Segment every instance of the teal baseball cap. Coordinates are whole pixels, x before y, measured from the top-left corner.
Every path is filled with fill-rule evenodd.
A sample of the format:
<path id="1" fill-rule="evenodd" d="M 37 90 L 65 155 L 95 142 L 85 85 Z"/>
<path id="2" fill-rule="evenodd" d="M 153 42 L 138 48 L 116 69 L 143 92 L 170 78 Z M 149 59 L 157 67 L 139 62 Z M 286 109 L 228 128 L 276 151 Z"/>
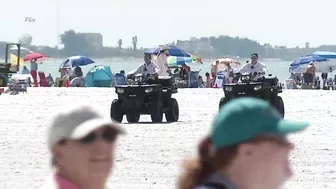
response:
<path id="1" fill-rule="evenodd" d="M 246 141 L 260 135 L 265 134 L 285 135 L 290 133 L 294 133 L 305 129 L 309 124 L 305 122 L 290 121 L 282 119 L 280 113 L 268 102 L 260 99 L 249 97 L 244 97 L 232 100 L 223 106 L 215 117 L 211 129 L 211 136 L 212 142 L 216 150 L 217 149 L 233 145 Z"/>

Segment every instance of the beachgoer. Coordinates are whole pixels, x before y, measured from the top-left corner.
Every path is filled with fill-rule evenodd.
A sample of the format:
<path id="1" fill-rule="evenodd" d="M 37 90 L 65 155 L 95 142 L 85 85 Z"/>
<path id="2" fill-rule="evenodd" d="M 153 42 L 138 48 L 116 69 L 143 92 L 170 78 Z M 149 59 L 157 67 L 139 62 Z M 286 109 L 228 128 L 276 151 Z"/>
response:
<path id="1" fill-rule="evenodd" d="M 203 88 L 204 86 L 204 82 L 202 76 L 198 76 L 198 88 Z"/>
<path id="2" fill-rule="evenodd" d="M 167 45 L 163 45 L 160 50 L 159 54 L 157 56 L 156 63 L 160 70 L 158 73 L 159 76 L 169 76 L 170 68 L 169 70 L 167 57 L 168 51 L 168 47 Z"/>
<path id="3" fill-rule="evenodd" d="M 37 59 L 32 59 L 30 63 L 31 65 L 29 66 L 31 66 L 30 70 L 33 71 L 37 71 L 38 69 Z"/>
<path id="4" fill-rule="evenodd" d="M 328 77 L 328 73 L 323 73 L 321 74 L 322 82 L 322 89 L 325 89 L 326 88 L 326 84 Z"/>
<path id="5" fill-rule="evenodd" d="M 253 53 L 252 55 L 251 53 L 251 62 L 247 63 L 240 68 L 239 73 L 241 74 L 245 72 L 251 73 L 252 75 L 259 74 L 254 77 L 254 80 L 256 80 L 263 77 L 266 73 L 267 70 L 265 65 L 262 63 L 258 61 L 258 55 L 257 53 Z"/>
<path id="6" fill-rule="evenodd" d="M 211 80 L 210 74 L 208 72 L 205 74 L 206 80 L 206 88 L 211 88 L 212 81 Z"/>
<path id="7" fill-rule="evenodd" d="M 226 65 L 226 70 L 227 74 L 226 78 L 227 76 L 227 81 L 228 83 L 232 83 L 234 76 L 233 70 L 230 64 L 228 63 L 224 64 Z"/>
<path id="8" fill-rule="evenodd" d="M 218 70 L 219 60 L 216 60 L 215 65 L 212 65 L 211 72 L 212 77 L 216 77 L 215 76 Z"/>
<path id="9" fill-rule="evenodd" d="M 191 69 L 188 65 L 184 64 L 182 66 L 182 79 L 183 79 L 187 80 L 189 75 L 191 71 Z"/>
<path id="10" fill-rule="evenodd" d="M 247 97 L 243 97 L 231 101 L 224 105 L 216 116 L 212 125 L 210 134 L 200 143 L 198 151 L 198 156 L 195 160 L 187 161 L 185 165 L 185 171 L 178 180 L 178 189 L 217 189 L 221 188 L 230 189 L 278 189 L 285 181 L 291 177 L 292 173 L 290 166 L 289 156 L 294 147 L 287 137 L 288 134 L 294 133 L 305 129 L 308 125 L 307 123 L 284 120 L 276 109 L 266 101 L 255 98 Z"/>
<path id="11" fill-rule="evenodd" d="M 71 79 L 70 84 L 71 87 L 84 87 L 84 79 L 81 77 L 75 77 Z"/>
<path id="12" fill-rule="evenodd" d="M 50 72 L 46 78 L 47 82 L 48 81 L 49 86 L 51 86 L 55 83 L 53 78 Z"/>
<path id="13" fill-rule="evenodd" d="M 83 188 L 89 189 L 93 188 L 98 189 L 104 189 L 109 175 L 113 166 L 116 144 L 116 140 L 119 134 L 124 134 L 125 132 L 121 126 L 111 121 L 111 118 L 105 118 L 96 112 L 99 112 L 90 106 L 77 106 L 61 113 L 56 116 L 48 130 L 47 139 L 47 144 L 51 154 L 52 160 L 52 165 L 54 169 L 53 174 L 43 186 L 42 189 L 76 189 Z"/>
<path id="14" fill-rule="evenodd" d="M 315 67 L 314 62 L 310 62 L 307 68 L 305 73 L 304 74 L 304 80 L 305 84 L 309 85 L 310 89 L 311 87 L 312 89 L 313 85 L 315 78 L 315 72 L 316 68 Z"/>
<path id="15" fill-rule="evenodd" d="M 30 72 L 26 66 L 23 66 L 23 70 L 22 70 L 21 74 L 30 74 Z"/>
<path id="16" fill-rule="evenodd" d="M 73 73 L 75 77 L 82 77 L 83 76 L 83 72 L 81 68 L 82 67 L 77 66 L 76 68 L 75 66 L 74 72 L 75 73 Z"/>
<path id="17" fill-rule="evenodd" d="M 160 68 L 156 64 L 152 62 L 152 58 L 150 54 L 146 54 L 145 53 L 144 58 L 145 63 L 140 65 L 132 74 L 140 74 L 140 73 L 145 75 L 150 74 L 156 74 L 154 73 L 158 74 L 160 70 Z"/>

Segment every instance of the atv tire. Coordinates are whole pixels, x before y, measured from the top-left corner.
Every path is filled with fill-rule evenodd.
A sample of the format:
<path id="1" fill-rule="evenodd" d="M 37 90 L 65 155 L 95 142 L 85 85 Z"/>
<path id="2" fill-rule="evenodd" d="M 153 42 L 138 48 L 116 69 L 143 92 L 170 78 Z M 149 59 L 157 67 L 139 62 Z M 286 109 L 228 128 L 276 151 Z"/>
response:
<path id="1" fill-rule="evenodd" d="M 279 112 L 281 115 L 283 119 L 285 115 L 285 110 L 284 103 L 282 97 L 278 96 L 277 95 L 275 103 L 275 107 Z"/>
<path id="2" fill-rule="evenodd" d="M 153 123 L 161 123 L 163 119 L 163 107 L 161 102 L 159 100 L 158 102 L 154 102 L 151 106 L 151 119 Z"/>
<path id="3" fill-rule="evenodd" d="M 179 118 L 179 108 L 177 100 L 173 98 L 171 98 L 168 103 L 168 109 L 166 113 L 165 114 L 165 115 L 167 122 L 177 122 Z"/>
<path id="4" fill-rule="evenodd" d="M 135 123 L 139 122 L 140 117 L 140 113 L 136 112 L 130 112 L 132 113 L 128 113 L 126 114 L 126 118 L 128 122 L 129 123 Z"/>
<path id="5" fill-rule="evenodd" d="M 120 113 L 121 108 L 122 110 L 121 103 L 118 99 L 114 99 L 111 104 L 110 115 L 111 119 L 112 119 L 118 122 L 122 122 L 123 118 L 123 115 L 121 111 Z"/>

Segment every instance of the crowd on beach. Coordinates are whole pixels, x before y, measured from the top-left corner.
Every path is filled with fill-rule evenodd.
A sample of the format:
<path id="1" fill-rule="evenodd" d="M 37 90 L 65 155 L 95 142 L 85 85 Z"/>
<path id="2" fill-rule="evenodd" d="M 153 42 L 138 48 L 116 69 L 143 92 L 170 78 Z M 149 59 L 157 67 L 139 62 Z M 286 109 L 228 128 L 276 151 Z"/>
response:
<path id="1" fill-rule="evenodd" d="M 316 75 L 316 68 L 314 62 L 315 61 L 313 61 L 309 63 L 307 68 L 306 68 L 305 72 L 301 73 L 291 73 L 290 78 L 293 82 L 293 87 L 296 89 L 302 89 L 300 88 L 309 89 L 325 89 L 329 86 L 333 87 L 334 88 L 336 84 L 336 75 L 334 79 L 330 78 L 328 80 L 328 74 L 327 72 L 323 73 L 321 73 L 321 79 L 320 77 Z M 330 72 L 332 71 L 331 69 Z M 322 80 L 322 85 L 321 83 Z"/>
<path id="2" fill-rule="evenodd" d="M 294 144 L 287 138 L 289 134 L 301 131 L 307 127 L 309 123 L 283 120 L 277 110 L 266 101 L 250 97 L 246 97 L 233 100 L 224 105 L 214 117 L 209 134 L 205 133 L 198 146 L 198 156 L 194 159 L 189 159 L 184 162 L 182 170 L 176 180 L 176 189 L 277 189 L 292 176 L 289 157 L 290 153 L 294 148 Z M 78 105 L 66 109 L 55 115 L 48 129 L 46 145 L 51 155 L 51 161 L 53 173 L 41 188 L 48 189 L 104 189 L 114 164 L 117 142 L 120 136 L 127 137 L 127 132 L 123 125 L 101 115 L 98 110 L 89 105 Z"/>

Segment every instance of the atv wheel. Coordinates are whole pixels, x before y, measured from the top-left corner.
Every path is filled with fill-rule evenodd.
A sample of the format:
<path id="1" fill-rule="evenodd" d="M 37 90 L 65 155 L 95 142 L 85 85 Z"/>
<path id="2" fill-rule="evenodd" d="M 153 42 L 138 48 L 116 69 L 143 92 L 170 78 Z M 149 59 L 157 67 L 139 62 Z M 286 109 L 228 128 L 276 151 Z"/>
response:
<path id="1" fill-rule="evenodd" d="M 153 123 L 158 123 L 162 122 L 163 116 L 163 107 L 161 102 L 160 101 L 158 102 L 154 102 L 151 106 L 151 119 Z"/>
<path id="2" fill-rule="evenodd" d="M 219 110 L 225 103 L 225 99 L 226 101 L 225 97 L 222 97 L 220 100 L 219 105 Z"/>
<path id="3" fill-rule="evenodd" d="M 168 103 L 168 110 L 165 114 L 165 115 L 167 122 L 177 122 L 179 118 L 179 108 L 177 100 L 173 98 L 171 98 Z"/>
<path id="4" fill-rule="evenodd" d="M 139 122 L 140 117 L 140 113 L 136 112 L 130 112 L 132 113 L 128 113 L 126 114 L 126 118 L 128 122 L 129 123 L 135 123 Z"/>
<path id="5" fill-rule="evenodd" d="M 111 104 L 110 115 L 111 119 L 112 119 L 118 122 L 122 122 L 123 118 L 123 115 L 121 111 L 120 110 L 122 109 L 120 100 L 114 99 Z"/>
<path id="6" fill-rule="evenodd" d="M 284 105 L 283 100 L 280 96 L 277 96 L 276 99 L 275 106 L 277 110 L 278 110 L 282 117 L 283 119 L 285 115 L 285 109 Z"/>

